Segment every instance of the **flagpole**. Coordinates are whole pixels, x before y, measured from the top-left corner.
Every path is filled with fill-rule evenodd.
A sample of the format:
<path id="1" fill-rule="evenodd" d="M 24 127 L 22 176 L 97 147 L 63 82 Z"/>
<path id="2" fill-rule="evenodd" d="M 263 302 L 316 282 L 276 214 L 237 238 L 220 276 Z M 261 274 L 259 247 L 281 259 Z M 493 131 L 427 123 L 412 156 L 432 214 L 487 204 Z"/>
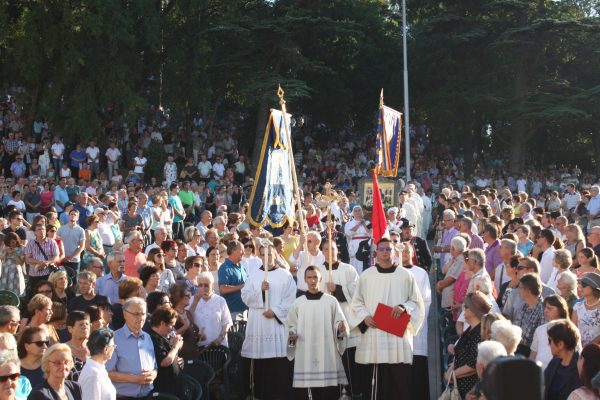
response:
<path id="1" fill-rule="evenodd" d="M 409 111 L 408 73 L 407 48 L 407 32 L 406 9 L 406 0 L 402 0 L 402 9 L 403 39 L 403 66 L 404 64 L 403 72 L 404 86 L 404 110 L 405 132 L 405 151 L 406 173 L 407 185 L 411 179 L 410 164 L 410 134 Z"/>
<path id="2" fill-rule="evenodd" d="M 286 121 L 287 115 L 286 103 L 284 99 L 284 92 L 280 85 L 278 86 L 277 95 L 280 100 L 280 104 L 282 113 L 283 123 L 287 140 L 288 138 L 288 149 L 293 186 L 294 186 L 294 192 L 297 209 L 297 215 L 299 215 L 299 226 L 301 235 L 304 239 L 302 244 L 305 264 L 308 265 L 308 256 L 307 241 L 305 233 L 305 219 L 302 213 L 300 195 L 296 171 L 292 148 L 292 141 L 291 134 L 288 129 L 288 126 Z M 298 277 L 298 279 L 303 279 L 303 277 Z"/>

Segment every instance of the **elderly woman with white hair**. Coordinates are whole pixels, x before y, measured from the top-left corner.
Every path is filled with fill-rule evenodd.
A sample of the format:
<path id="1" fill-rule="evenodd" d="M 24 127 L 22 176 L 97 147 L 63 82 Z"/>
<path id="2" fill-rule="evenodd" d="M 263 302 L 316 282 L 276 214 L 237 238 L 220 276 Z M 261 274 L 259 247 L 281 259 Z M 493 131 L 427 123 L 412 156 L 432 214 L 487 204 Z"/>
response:
<path id="1" fill-rule="evenodd" d="M 567 302 L 569 313 L 569 315 L 572 315 L 573 307 L 578 300 L 577 283 L 577 277 L 574 273 L 569 270 L 560 273 L 557 277 L 557 287 L 556 285 L 557 293 Z"/>
<path id="2" fill-rule="evenodd" d="M 44 375 L 44 382 L 39 386 L 29 395 L 28 400 L 53 400 L 57 399 L 78 400 L 82 400 L 82 393 L 81 386 L 76 382 L 70 381 L 66 379 L 70 372 L 73 366 L 73 361 L 70 347 L 64 344 L 59 343 L 53 345 L 47 350 L 42 358 L 42 368 Z"/>
<path id="3" fill-rule="evenodd" d="M 20 361 L 18 357 L 17 343 L 15 337 L 11 334 L 7 332 L 0 333 L 0 366 L 7 364 L 10 360 L 18 364 L 19 372 L 20 374 Z M 15 390 L 15 398 L 18 400 L 25 400 L 33 388 L 28 378 L 21 374 L 18 378 Z M 3 373 L 1 366 L 0 368 L 0 376 L 4 376 L 9 375 Z M 5 382 L 0 382 L 0 386 L 5 386 Z M 2 354 L 6 352 L 3 358 Z M 6 387 L 2 388 L 6 390 Z"/>
<path id="4" fill-rule="evenodd" d="M 352 211 L 352 219 L 345 224 L 344 233 L 347 239 L 349 255 L 350 255 L 350 262 L 360 274 L 363 270 L 363 262 L 356 258 L 356 254 L 359 248 L 361 242 L 370 238 L 369 231 L 367 227 L 368 222 L 364 217 L 363 209 L 359 206 L 355 206 Z M 303 276 L 303 272 L 298 271 L 297 276 Z M 322 265 L 320 264 L 311 264 L 314 265 Z"/>
<path id="5" fill-rule="evenodd" d="M 23 399 L 26 397 L 18 397 L 18 386 L 21 379 L 20 370 L 20 365 L 18 357 L 14 353 L 14 351 L 8 350 L 0 350 L 0 400 L 12 400 Z"/>
<path id="6" fill-rule="evenodd" d="M 463 270 L 464 260 L 463 254 L 467 247 L 467 243 L 465 239 L 459 236 L 452 238 L 450 245 L 450 258 L 447 263 L 443 266 L 442 270 L 445 275 L 444 279 L 440 281 L 436 284 L 436 289 L 441 295 L 441 308 L 448 308 L 452 306 L 454 295 L 453 285 Z"/>
<path id="7" fill-rule="evenodd" d="M 571 254 L 568 250 L 564 249 L 559 249 L 555 251 L 554 256 L 552 263 L 553 265 L 553 269 L 549 279 L 546 285 L 553 289 L 557 290 L 558 276 L 563 272 L 568 271 L 571 266 L 573 261 Z"/>
<path id="8" fill-rule="evenodd" d="M 509 320 L 504 319 L 500 319 L 492 323 L 490 333 L 490 339 L 497 342 L 501 343 L 505 349 L 507 355 L 514 355 L 522 337 L 522 328 L 512 324 Z"/>
<path id="9" fill-rule="evenodd" d="M 507 356 L 507 353 L 504 346 L 496 341 L 491 340 L 489 341 L 485 341 L 478 344 L 477 349 L 476 371 L 479 381 L 471 391 L 466 395 L 465 400 L 473 400 L 480 399 L 482 394 L 481 391 L 483 375 L 488 364 L 497 358 Z"/>
<path id="10" fill-rule="evenodd" d="M 193 316 L 194 322 L 200 331 L 198 345 L 199 346 L 219 345 L 228 346 L 227 336 L 227 332 L 233 323 L 227 304 L 224 298 L 214 293 L 213 288 L 213 284 L 214 278 L 211 272 L 206 271 L 198 274 L 197 278 L 198 288 L 189 309 Z"/>

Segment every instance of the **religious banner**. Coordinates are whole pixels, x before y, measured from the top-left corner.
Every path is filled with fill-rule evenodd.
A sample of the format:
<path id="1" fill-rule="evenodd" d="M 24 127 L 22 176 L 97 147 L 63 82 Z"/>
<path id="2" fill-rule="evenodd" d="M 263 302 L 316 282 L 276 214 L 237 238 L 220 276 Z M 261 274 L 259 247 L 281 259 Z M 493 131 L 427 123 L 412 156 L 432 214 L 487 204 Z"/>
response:
<path id="1" fill-rule="evenodd" d="M 378 121 L 376 148 L 376 166 L 377 173 L 386 177 L 396 177 L 400 158 L 400 153 L 402 122 L 402 113 L 384 105 L 383 102 L 383 89 L 381 93 Z"/>
<path id="2" fill-rule="evenodd" d="M 275 228 L 282 227 L 286 221 L 293 222 L 294 216 L 293 185 L 292 181 L 289 145 L 290 121 L 291 115 L 287 114 L 283 119 L 284 114 L 279 110 L 272 109 L 267 125 L 251 194 L 249 201 L 248 218 L 250 223 L 256 226 L 267 224 Z"/>

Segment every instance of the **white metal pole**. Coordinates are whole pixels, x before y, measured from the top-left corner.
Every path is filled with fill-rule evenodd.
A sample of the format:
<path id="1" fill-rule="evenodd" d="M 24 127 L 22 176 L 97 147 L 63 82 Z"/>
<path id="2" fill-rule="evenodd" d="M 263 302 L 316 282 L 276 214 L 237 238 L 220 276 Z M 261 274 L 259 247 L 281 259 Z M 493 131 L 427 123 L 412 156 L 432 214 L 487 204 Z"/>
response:
<path id="1" fill-rule="evenodd" d="M 404 94 L 404 111 L 405 133 L 405 152 L 406 174 L 407 185 L 411 179 L 410 164 L 410 133 L 409 110 L 408 72 L 407 53 L 407 32 L 406 9 L 406 0 L 402 0 L 402 9 L 403 39 L 403 64 Z"/>

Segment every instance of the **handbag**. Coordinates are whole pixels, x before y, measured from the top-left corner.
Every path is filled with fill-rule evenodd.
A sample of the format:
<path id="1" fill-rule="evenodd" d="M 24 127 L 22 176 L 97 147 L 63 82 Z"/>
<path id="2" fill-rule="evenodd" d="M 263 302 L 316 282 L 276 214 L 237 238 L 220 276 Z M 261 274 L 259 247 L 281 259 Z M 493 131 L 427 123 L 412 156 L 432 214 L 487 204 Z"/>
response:
<path id="1" fill-rule="evenodd" d="M 444 391 L 441 395 L 438 400 L 460 400 L 462 399 L 458 390 L 456 376 L 454 370 L 453 370 L 451 374 L 450 380 L 448 382 Z M 451 381 L 453 384 L 452 388 L 450 385 Z"/>
<path id="2" fill-rule="evenodd" d="M 49 259 L 42 247 L 37 241 L 38 240 L 34 240 L 34 242 L 37 246 L 42 254 L 45 260 L 48 261 Z M 49 264 L 48 267 L 48 271 L 49 269 L 50 273 L 54 272 L 58 270 L 58 268 L 57 266 L 53 264 Z"/>

